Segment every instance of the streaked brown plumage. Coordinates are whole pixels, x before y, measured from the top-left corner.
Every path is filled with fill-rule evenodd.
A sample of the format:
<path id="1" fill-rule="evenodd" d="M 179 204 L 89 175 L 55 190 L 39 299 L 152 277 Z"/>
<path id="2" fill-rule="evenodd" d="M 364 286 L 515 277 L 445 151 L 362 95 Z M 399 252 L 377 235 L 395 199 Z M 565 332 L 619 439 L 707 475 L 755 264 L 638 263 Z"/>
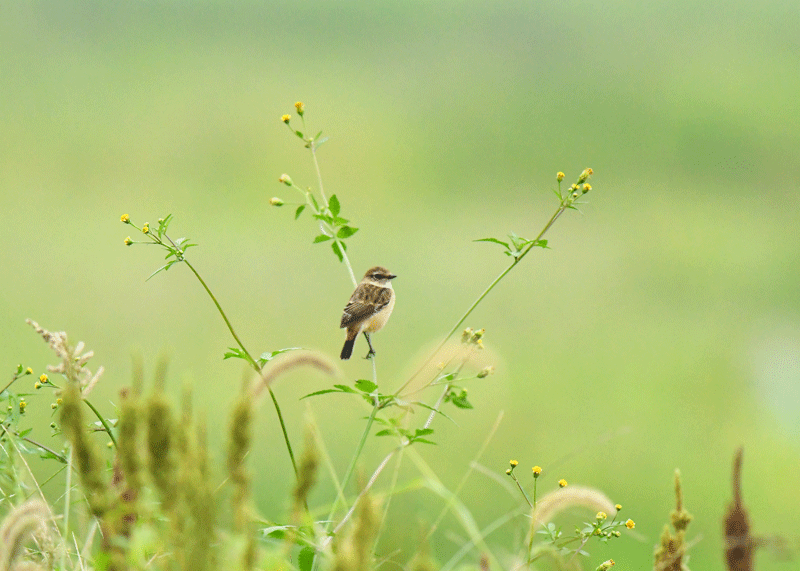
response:
<path id="1" fill-rule="evenodd" d="M 380 330 L 386 323 L 394 307 L 395 297 L 391 282 L 396 276 L 382 266 L 376 266 L 367 271 L 362 280 L 353 293 L 343 313 L 340 323 L 340 328 L 347 328 L 347 337 L 340 356 L 342 360 L 350 359 L 355 341 L 359 333 L 364 333 L 370 348 L 367 358 L 375 354 L 369 334 Z"/>

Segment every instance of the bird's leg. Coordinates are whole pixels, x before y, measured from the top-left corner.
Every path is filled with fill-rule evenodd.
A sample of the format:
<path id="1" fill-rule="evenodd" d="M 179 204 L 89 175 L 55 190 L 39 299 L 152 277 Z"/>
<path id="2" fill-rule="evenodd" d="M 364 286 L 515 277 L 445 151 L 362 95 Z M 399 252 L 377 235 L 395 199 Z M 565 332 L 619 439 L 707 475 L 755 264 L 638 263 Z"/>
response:
<path id="1" fill-rule="evenodd" d="M 371 343 L 371 339 L 369 333 L 365 331 L 364 330 L 364 335 L 367 340 L 369 347 L 369 351 L 365 359 L 370 359 L 376 355 L 376 353 Z"/>

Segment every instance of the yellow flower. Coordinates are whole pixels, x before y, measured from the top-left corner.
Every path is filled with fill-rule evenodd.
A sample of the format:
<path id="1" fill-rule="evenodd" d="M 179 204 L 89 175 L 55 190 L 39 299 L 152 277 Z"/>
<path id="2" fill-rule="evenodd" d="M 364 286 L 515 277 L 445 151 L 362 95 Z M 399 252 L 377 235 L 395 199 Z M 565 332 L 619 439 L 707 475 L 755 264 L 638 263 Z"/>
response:
<path id="1" fill-rule="evenodd" d="M 505 473 L 508 475 L 511 475 L 512 471 L 512 469 L 508 468 L 510 469 L 507 469 Z"/>
<path id="2" fill-rule="evenodd" d="M 532 468 L 533 477 L 536 478 L 537 478 L 541 475 L 542 469 L 541 467 L 537 465 Z"/>
<path id="3" fill-rule="evenodd" d="M 607 519 L 607 514 L 604 512 L 601 511 L 596 514 L 596 519 L 602 521 L 606 519 Z"/>
<path id="4" fill-rule="evenodd" d="M 563 488 L 567 486 L 568 484 L 566 480 L 565 479 L 561 479 L 558 483 L 561 488 Z"/>
<path id="5" fill-rule="evenodd" d="M 582 191 L 584 194 L 591 190 L 592 188 L 590 184 L 586 183 L 584 183 L 582 190 Z"/>
<path id="6" fill-rule="evenodd" d="M 27 367 L 24 374 L 29 375 L 33 373 L 33 371 L 31 367 Z"/>
<path id="7" fill-rule="evenodd" d="M 635 523 L 633 520 L 629 519 L 625 522 L 625 526 L 629 529 L 633 529 L 635 527 Z"/>
<path id="8" fill-rule="evenodd" d="M 617 511 L 621 511 L 622 507 L 622 505 L 621 504 L 617 504 L 616 503 L 615 508 Z"/>
<path id="9" fill-rule="evenodd" d="M 56 403 L 57 405 L 61 405 L 63 401 L 62 398 L 57 398 Z"/>
<path id="10" fill-rule="evenodd" d="M 560 182 L 565 178 L 565 174 L 562 172 L 558 172 L 557 175 L 557 181 Z"/>
<path id="11" fill-rule="evenodd" d="M 130 223 L 130 218 L 128 214 L 123 214 L 121 217 L 121 222 L 126 223 Z"/>
<path id="12" fill-rule="evenodd" d="M 40 375 L 39 379 L 41 383 L 46 383 L 48 380 L 49 379 L 47 375 L 43 373 L 44 374 Z"/>
<path id="13" fill-rule="evenodd" d="M 129 236 L 125 238 L 124 242 L 126 246 L 129 246 L 133 244 L 133 242 L 130 236 Z"/>
<path id="14" fill-rule="evenodd" d="M 24 413 L 26 408 L 27 404 L 24 400 L 20 400 L 19 403 L 19 409 L 20 413 Z"/>
<path id="15" fill-rule="evenodd" d="M 509 464 L 510 464 L 512 468 L 518 466 L 518 464 L 519 464 L 517 460 L 510 460 Z"/>
<path id="16" fill-rule="evenodd" d="M 609 559 L 596 568 L 596 571 L 607 571 L 611 567 L 615 565 L 615 563 L 613 559 Z"/>
<path id="17" fill-rule="evenodd" d="M 149 223 L 145 223 L 142 228 L 142 232 L 147 235 L 150 231 L 149 227 Z"/>
<path id="18" fill-rule="evenodd" d="M 578 184 L 585 182 L 593 173 L 593 170 L 590 168 L 586 168 L 580 175 L 578 180 Z"/>
<path id="19" fill-rule="evenodd" d="M 40 382 L 36 382 L 34 386 L 35 389 L 40 389 L 42 385 L 41 384 Z"/>
<path id="20" fill-rule="evenodd" d="M 298 113 L 298 115 L 302 116 L 304 112 L 304 105 L 301 101 L 297 101 L 294 105 Z"/>
<path id="21" fill-rule="evenodd" d="M 281 121 L 288 124 L 290 122 L 291 116 L 287 114 L 285 114 L 281 116 Z"/>
<path id="22" fill-rule="evenodd" d="M 279 182 L 284 184 L 288 186 L 292 186 L 292 181 L 288 174 L 283 173 L 279 178 Z"/>

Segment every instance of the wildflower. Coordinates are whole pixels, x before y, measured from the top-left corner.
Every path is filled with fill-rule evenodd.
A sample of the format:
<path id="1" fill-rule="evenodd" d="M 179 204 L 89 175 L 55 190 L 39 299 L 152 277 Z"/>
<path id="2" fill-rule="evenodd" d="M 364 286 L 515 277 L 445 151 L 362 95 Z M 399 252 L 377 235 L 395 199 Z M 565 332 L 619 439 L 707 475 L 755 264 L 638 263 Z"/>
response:
<path id="1" fill-rule="evenodd" d="M 586 168 L 581 174 L 578 179 L 578 184 L 580 184 L 584 182 L 593 174 L 593 170 L 590 168 Z"/>
<path id="2" fill-rule="evenodd" d="M 511 475 L 512 471 L 512 469 L 508 468 L 510 469 L 507 469 L 505 473 L 508 475 Z"/>
<path id="3" fill-rule="evenodd" d="M 537 465 L 532 468 L 533 477 L 536 478 L 537 478 L 541 475 L 542 469 L 541 467 Z"/>
<path id="4" fill-rule="evenodd" d="M 26 401 L 20 399 L 19 404 L 19 411 L 22 415 L 25 411 L 25 409 L 27 405 Z"/>
<path id="5" fill-rule="evenodd" d="M 63 399 L 61 398 L 57 398 L 56 403 L 57 405 L 61 405 L 63 403 Z"/>
<path id="6" fill-rule="evenodd" d="M 281 116 L 281 121 L 288 124 L 290 122 L 291 116 L 287 114 L 285 114 Z"/>
<path id="7" fill-rule="evenodd" d="M 294 105 L 297 111 L 298 115 L 302 117 L 304 113 L 304 105 L 301 101 L 297 101 Z"/>
<path id="8" fill-rule="evenodd" d="M 43 373 L 44 374 L 40 375 L 39 380 L 41 383 L 47 383 L 49 379 L 47 375 Z"/>
<path id="9" fill-rule="evenodd" d="M 284 173 L 278 178 L 279 182 L 284 184 L 288 186 L 292 186 L 292 180 L 289 176 L 289 175 Z"/>
<path id="10" fill-rule="evenodd" d="M 561 479 L 558 483 L 561 488 L 563 488 L 567 486 L 568 484 L 566 480 L 565 479 Z"/>
<path id="11" fill-rule="evenodd" d="M 129 236 L 125 238 L 124 243 L 127 246 L 129 246 L 133 244 L 133 242 L 130 236 Z"/>
<path id="12" fill-rule="evenodd" d="M 575 192 L 573 192 L 572 197 L 573 199 L 577 199 L 579 195 L 577 191 Z"/>
<path id="13" fill-rule="evenodd" d="M 519 464 L 517 460 L 513 460 L 513 459 L 509 461 L 510 466 L 513 468 L 517 466 Z"/>
<path id="14" fill-rule="evenodd" d="M 473 329 L 469 327 L 466 327 L 462 333 L 462 335 L 461 339 L 462 343 L 467 343 L 470 339 L 471 338 L 473 333 Z"/>
<path id="15" fill-rule="evenodd" d="M 615 565 L 615 563 L 612 558 L 600 564 L 596 569 L 596 571 L 607 571 L 611 567 Z"/>
<path id="16" fill-rule="evenodd" d="M 273 206 L 282 206 L 284 203 L 284 201 L 277 197 L 274 197 L 270 199 L 270 204 Z"/>
<path id="17" fill-rule="evenodd" d="M 634 529 L 635 525 L 635 523 L 632 519 L 628 519 L 625 523 L 625 526 L 629 529 Z"/>
<path id="18" fill-rule="evenodd" d="M 596 519 L 600 521 L 607 519 L 607 514 L 604 512 L 601 511 L 596 514 Z"/>
<path id="19" fill-rule="evenodd" d="M 615 508 L 617 511 L 621 511 L 622 507 L 622 505 L 621 504 L 617 504 L 616 503 Z"/>
<path id="20" fill-rule="evenodd" d="M 494 367 L 490 365 L 486 367 L 477 374 L 478 379 L 479 378 L 484 378 L 494 372 Z"/>
<path id="21" fill-rule="evenodd" d="M 35 389 L 40 389 L 42 385 L 41 383 L 37 381 L 34 386 Z"/>
<path id="22" fill-rule="evenodd" d="M 120 219 L 121 219 L 121 222 L 128 224 L 130 223 L 130 218 L 128 214 L 123 214 Z"/>
<path id="23" fill-rule="evenodd" d="M 24 374 L 29 375 L 33 373 L 33 371 L 31 367 L 27 367 Z"/>
<path id="24" fill-rule="evenodd" d="M 584 194 L 591 190 L 592 188 L 590 184 L 586 183 L 584 183 L 582 189 L 582 193 Z"/>
<path id="25" fill-rule="evenodd" d="M 560 182 L 565 178 L 565 174 L 564 173 L 559 171 L 557 174 L 557 181 Z"/>
<path id="26" fill-rule="evenodd" d="M 142 232 L 147 235 L 150 231 L 149 227 L 149 223 L 145 223 L 142 228 Z"/>
<path id="27" fill-rule="evenodd" d="M 55 403 L 51 403 L 51 409 L 54 410 L 58 408 L 58 404 L 54 402 Z M 52 425 L 51 426 L 52 428 Z"/>

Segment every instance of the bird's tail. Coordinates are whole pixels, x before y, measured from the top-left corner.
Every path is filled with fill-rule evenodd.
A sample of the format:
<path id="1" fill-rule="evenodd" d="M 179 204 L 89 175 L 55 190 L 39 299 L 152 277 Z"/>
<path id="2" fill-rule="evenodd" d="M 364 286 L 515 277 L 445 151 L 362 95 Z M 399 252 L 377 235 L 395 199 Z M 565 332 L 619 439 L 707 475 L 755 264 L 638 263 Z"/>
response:
<path id="1" fill-rule="evenodd" d="M 340 356 L 341 360 L 348 360 L 352 354 L 355 341 L 355 336 L 351 339 L 347 339 L 342 349 Z"/>

